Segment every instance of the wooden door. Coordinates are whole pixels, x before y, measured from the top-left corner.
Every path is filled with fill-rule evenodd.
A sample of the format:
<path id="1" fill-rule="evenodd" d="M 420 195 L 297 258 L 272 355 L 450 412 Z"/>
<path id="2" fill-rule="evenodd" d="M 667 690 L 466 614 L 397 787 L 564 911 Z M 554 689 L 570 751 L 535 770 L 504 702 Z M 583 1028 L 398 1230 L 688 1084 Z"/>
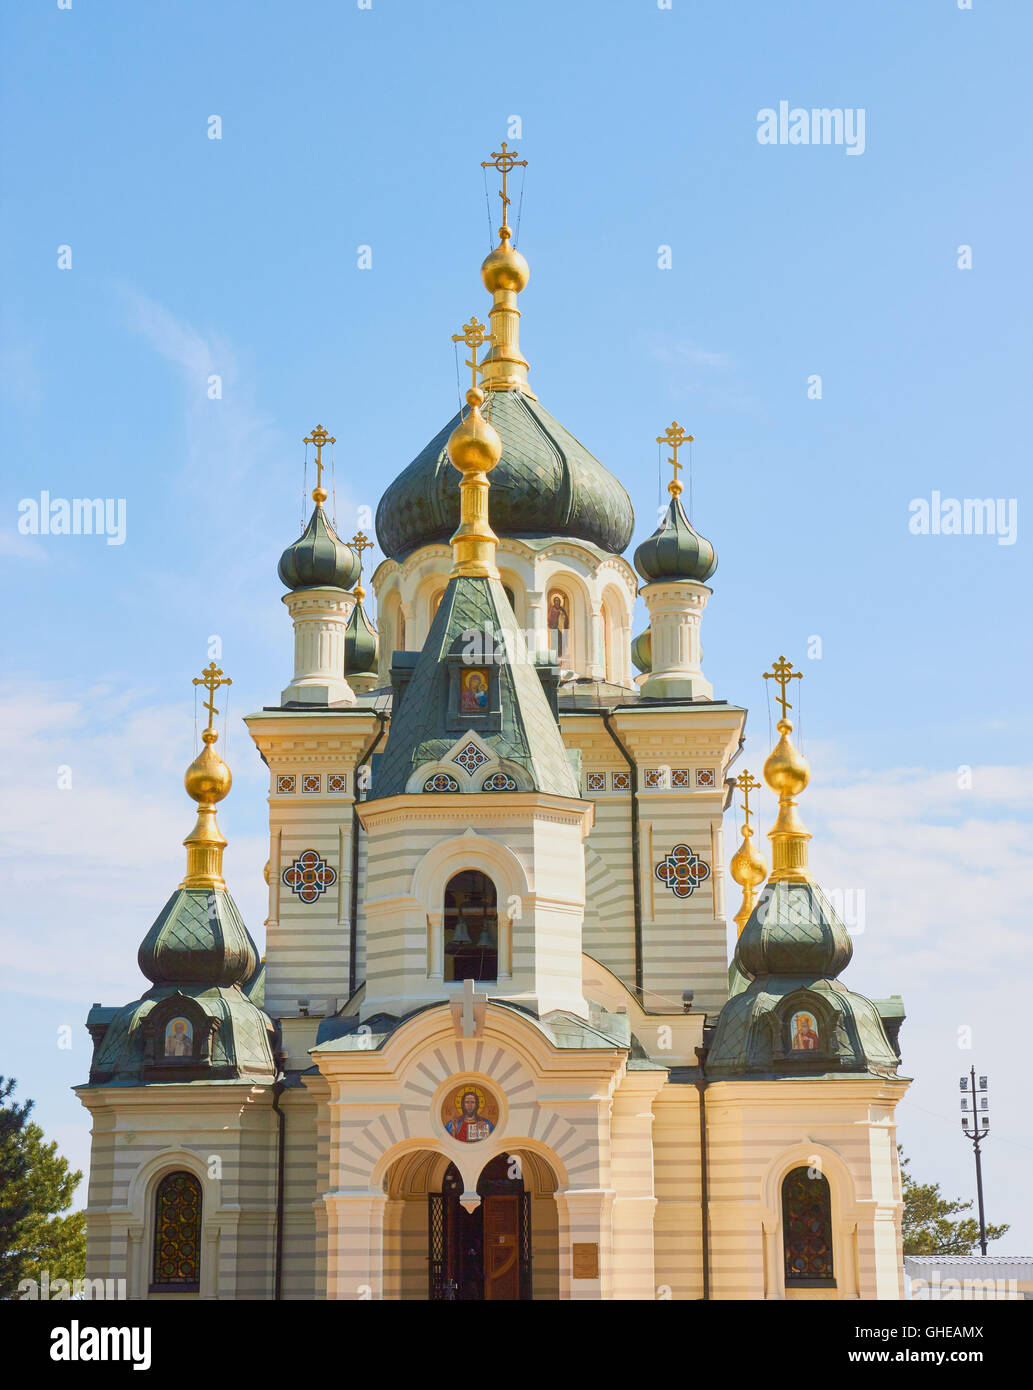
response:
<path id="1" fill-rule="evenodd" d="M 520 1261 L 520 1195 L 486 1195 L 483 1203 L 484 1300 L 518 1300 L 521 1296 Z"/>

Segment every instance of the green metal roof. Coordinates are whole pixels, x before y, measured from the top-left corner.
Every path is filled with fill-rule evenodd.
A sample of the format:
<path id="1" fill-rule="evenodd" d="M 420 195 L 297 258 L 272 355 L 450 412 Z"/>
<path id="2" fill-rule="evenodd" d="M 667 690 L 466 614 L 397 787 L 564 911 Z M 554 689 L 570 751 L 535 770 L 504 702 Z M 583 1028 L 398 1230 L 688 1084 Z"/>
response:
<path id="1" fill-rule="evenodd" d="M 497 535 L 568 537 L 592 543 L 608 553 L 622 553 L 629 543 L 635 522 L 632 504 L 624 486 L 536 401 L 518 391 L 489 393 L 484 413 L 501 437 L 503 449 L 500 461 L 491 474 L 491 524 Z M 457 413 L 386 490 L 377 509 L 376 530 L 381 549 L 397 561 L 421 546 L 449 540 L 459 523 L 459 475 L 448 459 L 446 445 L 461 416 Z"/>
<path id="2" fill-rule="evenodd" d="M 470 634 L 514 634 L 514 659 L 495 662 L 491 668 L 497 681 L 500 716 L 496 730 L 475 727 L 478 736 L 500 759 L 517 765 L 526 773 L 531 789 L 579 799 L 580 789 L 535 665 L 526 656 L 515 618 L 501 583 L 496 578 L 451 578 L 399 706 L 393 713 L 384 753 L 375 774 L 372 797 L 383 798 L 404 792 L 413 770 L 443 758 L 465 732 L 450 716 L 449 704 L 452 675 L 448 661 L 468 647 Z"/>
<path id="3" fill-rule="evenodd" d="M 647 582 L 667 580 L 690 580 L 701 582 L 707 581 L 717 568 L 717 557 L 713 545 L 693 528 L 686 515 L 679 496 L 672 496 L 667 510 L 656 531 L 636 548 L 633 566 Z"/>
<path id="4" fill-rule="evenodd" d="M 302 535 L 284 550 L 278 565 L 278 575 L 288 589 L 295 590 L 311 587 L 333 587 L 348 589 L 356 582 L 359 572 L 359 561 L 353 550 L 338 537 L 322 506 L 317 504 Z"/>

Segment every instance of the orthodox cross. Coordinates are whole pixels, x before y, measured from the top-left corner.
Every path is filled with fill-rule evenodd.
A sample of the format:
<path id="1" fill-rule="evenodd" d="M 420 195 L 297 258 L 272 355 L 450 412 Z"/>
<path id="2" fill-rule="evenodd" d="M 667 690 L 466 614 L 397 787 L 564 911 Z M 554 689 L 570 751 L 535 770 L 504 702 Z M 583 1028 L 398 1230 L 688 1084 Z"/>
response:
<path id="1" fill-rule="evenodd" d="M 471 350 L 471 359 L 466 359 L 464 363 L 472 369 L 472 387 L 477 390 L 479 365 L 477 361 L 477 351 L 479 347 L 487 343 L 492 345 L 496 342 L 494 336 L 488 331 L 487 326 L 479 322 L 475 315 L 468 323 L 464 325 L 462 334 L 452 334 L 452 341 L 456 343 L 460 341 L 464 342 Z"/>
<path id="2" fill-rule="evenodd" d="M 361 530 L 350 540 L 351 547 L 357 552 L 359 560 L 359 579 L 353 592 L 360 602 L 365 596 L 365 591 L 362 587 L 361 582 L 363 564 L 362 559 L 363 551 L 373 548 L 374 543 L 365 536 Z"/>
<path id="3" fill-rule="evenodd" d="M 223 671 L 212 661 L 209 666 L 203 669 L 201 678 L 193 678 L 192 682 L 195 686 L 203 685 L 208 692 L 209 700 L 203 703 L 203 707 L 208 710 L 208 720 L 207 731 L 211 731 L 214 718 L 219 711 L 214 705 L 214 696 L 216 691 L 220 686 L 232 684 L 232 680 L 224 677 Z"/>
<path id="4" fill-rule="evenodd" d="M 682 487 L 678 478 L 678 472 L 684 465 L 678 460 L 678 450 L 685 442 L 694 442 L 694 436 L 687 434 L 679 423 L 675 421 L 667 429 L 664 435 L 657 437 L 657 443 L 667 443 L 672 451 L 669 461 L 673 465 L 674 475 L 668 489 L 676 496 L 681 493 Z"/>
<path id="5" fill-rule="evenodd" d="M 793 709 L 786 697 L 786 686 L 792 678 L 802 679 L 802 672 L 793 670 L 791 662 L 787 662 L 784 656 L 780 656 L 773 666 L 772 671 L 763 673 L 765 679 L 773 679 L 778 683 L 780 690 L 776 700 L 780 704 L 782 712 L 782 720 L 787 720 L 787 710 Z"/>
<path id="6" fill-rule="evenodd" d="M 328 443 L 335 444 L 335 437 L 331 436 L 321 425 L 317 425 L 309 436 L 302 441 L 307 445 L 314 444 L 316 448 L 317 488 L 322 488 L 321 478 L 322 470 L 325 465 L 322 463 L 321 454 L 322 448 Z"/>
<path id="7" fill-rule="evenodd" d="M 750 792 L 761 787 L 760 781 L 752 777 L 748 770 L 744 770 L 738 777 L 734 779 L 734 783 L 743 793 L 742 809 L 744 813 L 746 829 L 750 827 L 750 818 L 752 813 L 749 804 Z"/>
<path id="8" fill-rule="evenodd" d="M 362 567 L 362 555 L 365 550 L 373 548 L 374 543 L 360 531 L 350 541 L 351 547 L 358 553 L 360 566 L 360 574 Z"/>
<path id="9" fill-rule="evenodd" d="M 507 177 L 514 167 L 526 167 L 529 161 L 516 159 L 516 151 L 508 149 L 506 142 L 502 142 L 501 152 L 492 152 L 491 160 L 482 162 L 481 168 L 494 167 L 502 174 L 502 188 L 499 195 L 503 204 L 503 225 L 505 231 L 500 230 L 500 235 L 504 240 L 508 234 L 508 219 L 507 210 L 511 201 L 507 195 Z"/>

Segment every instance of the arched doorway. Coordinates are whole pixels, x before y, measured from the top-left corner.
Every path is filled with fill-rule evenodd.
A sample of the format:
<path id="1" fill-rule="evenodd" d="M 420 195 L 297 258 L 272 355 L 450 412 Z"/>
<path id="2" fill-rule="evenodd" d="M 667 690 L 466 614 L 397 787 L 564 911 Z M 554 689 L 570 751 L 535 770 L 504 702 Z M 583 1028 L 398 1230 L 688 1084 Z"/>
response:
<path id="1" fill-rule="evenodd" d="M 471 1213 L 460 1204 L 464 1181 L 453 1163 L 448 1165 L 440 1191 L 428 1194 L 429 1299 L 433 1301 L 515 1301 L 532 1299 L 532 1238 L 531 1193 L 525 1189 L 520 1160 L 504 1153 L 491 1160 L 482 1171 L 476 1187 L 481 1200 Z"/>

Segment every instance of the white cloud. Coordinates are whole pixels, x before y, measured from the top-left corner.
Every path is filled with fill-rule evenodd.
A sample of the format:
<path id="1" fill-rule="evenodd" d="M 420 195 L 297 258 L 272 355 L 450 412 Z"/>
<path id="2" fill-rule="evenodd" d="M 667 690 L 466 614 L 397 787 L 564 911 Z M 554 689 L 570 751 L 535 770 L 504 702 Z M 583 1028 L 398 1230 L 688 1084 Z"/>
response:
<path id="1" fill-rule="evenodd" d="M 283 446 L 271 418 L 258 408 L 254 391 L 242 375 L 236 352 L 227 340 L 214 331 L 206 336 L 131 286 L 122 285 L 118 288 L 127 309 L 127 323 L 159 354 L 179 369 L 186 392 L 187 461 L 188 484 L 208 481 L 217 463 L 220 489 L 230 492 Z M 221 377 L 221 399 L 209 399 L 209 377 Z"/>
<path id="2" fill-rule="evenodd" d="M 0 926 L 0 965 L 4 988 L 15 992 L 68 999 L 89 998 L 117 1004 L 136 998 L 146 985 L 135 964 L 138 945 L 182 875 L 185 859 L 182 841 L 193 825 L 192 807 L 182 788 L 182 775 L 192 756 L 192 730 L 181 706 L 153 704 L 138 689 L 115 692 L 101 684 L 73 694 L 57 684 L 0 688 L 0 787 L 11 810 L 0 829 L 0 856 L 5 882 L 4 916 Z M 232 794 L 219 813 L 228 840 L 227 869 L 231 890 L 259 942 L 266 897 L 261 875 L 268 848 L 264 835 L 233 835 Z M 71 788 L 59 789 L 60 768 L 69 769 Z"/>

